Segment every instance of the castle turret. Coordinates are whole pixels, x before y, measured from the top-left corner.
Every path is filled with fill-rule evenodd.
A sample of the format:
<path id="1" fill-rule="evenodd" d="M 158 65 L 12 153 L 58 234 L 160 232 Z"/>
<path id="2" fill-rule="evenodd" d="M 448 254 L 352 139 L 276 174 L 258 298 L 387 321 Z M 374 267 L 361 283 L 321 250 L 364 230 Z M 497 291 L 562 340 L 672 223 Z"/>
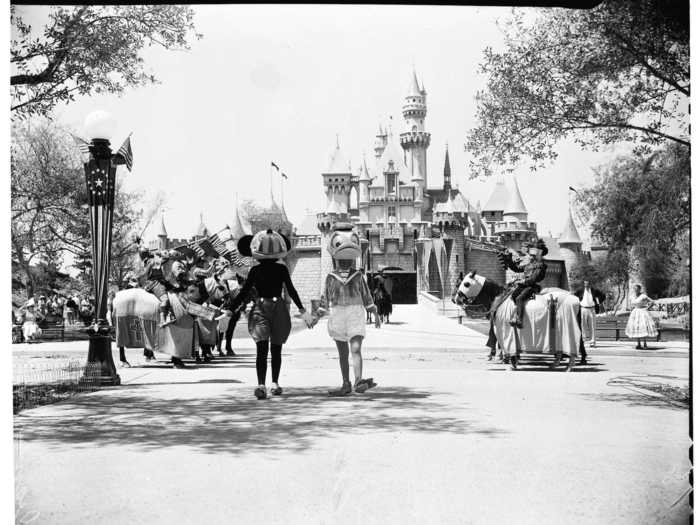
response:
<path id="1" fill-rule="evenodd" d="M 363 156 L 363 161 L 360 169 L 360 173 L 358 182 L 359 190 L 358 198 L 359 208 L 359 222 L 369 222 L 369 186 L 371 182 L 371 178 L 364 155 Z"/>
<path id="2" fill-rule="evenodd" d="M 157 236 L 158 238 L 158 250 L 164 250 L 168 249 L 168 235 L 165 227 L 164 220 L 164 216 L 165 210 L 161 210 L 161 223 L 159 232 Z"/>
<path id="3" fill-rule="evenodd" d="M 198 226 L 195 234 L 195 238 L 202 238 L 207 237 L 211 234 L 210 233 L 203 220 L 203 212 L 200 212 L 200 222 Z"/>
<path id="4" fill-rule="evenodd" d="M 510 186 L 507 190 L 508 197 L 505 205 L 502 211 L 502 221 L 495 223 L 495 234 L 500 237 L 507 247 L 518 250 L 524 242 L 534 242 L 537 238 L 537 230 L 536 223 L 532 222 L 528 222 L 528 213 L 524 203 L 515 177 L 512 177 Z"/>
<path id="5" fill-rule="evenodd" d="M 427 112 L 427 94 L 424 88 L 419 87 L 418 80 L 414 70 L 403 107 L 403 114 L 405 121 L 405 132 L 400 134 L 400 142 L 406 153 L 406 163 L 410 176 L 410 180 L 416 187 L 416 201 L 421 204 L 422 209 L 425 210 L 429 204 L 423 196 L 427 183 L 427 149 L 430 144 L 430 133 L 425 132 L 425 119 Z"/>
<path id="6" fill-rule="evenodd" d="M 570 208 L 568 209 L 568 216 L 563 231 L 557 240 L 560 253 L 565 262 L 567 273 L 570 273 L 572 269 L 580 260 L 582 256 L 582 241 L 575 225 Z"/>
<path id="7" fill-rule="evenodd" d="M 383 153 L 387 145 L 387 141 L 388 135 L 386 130 L 382 128 L 381 123 L 379 126 L 378 132 L 375 138 L 374 149 L 375 155 L 375 159 L 378 160 Z"/>

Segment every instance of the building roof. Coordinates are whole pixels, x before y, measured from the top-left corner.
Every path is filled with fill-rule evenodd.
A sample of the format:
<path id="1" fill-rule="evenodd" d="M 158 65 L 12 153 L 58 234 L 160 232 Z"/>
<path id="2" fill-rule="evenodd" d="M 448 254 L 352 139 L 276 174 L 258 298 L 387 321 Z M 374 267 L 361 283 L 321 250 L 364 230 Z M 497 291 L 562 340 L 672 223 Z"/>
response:
<path id="1" fill-rule="evenodd" d="M 407 96 L 422 96 L 422 91 L 419 86 L 417 76 L 414 68 L 411 78 L 408 89 Z"/>
<path id="2" fill-rule="evenodd" d="M 486 203 L 483 207 L 481 211 L 503 211 L 508 203 L 509 195 L 508 189 L 507 189 L 503 177 L 496 178 L 494 189 Z"/>
<path id="3" fill-rule="evenodd" d="M 323 172 L 326 174 L 351 174 L 350 166 L 348 161 L 342 151 L 339 145 L 339 141 L 337 139 L 336 145 L 329 158 L 328 168 Z"/>
<path id="4" fill-rule="evenodd" d="M 562 260 L 562 256 L 559 247 L 559 245 L 556 239 L 550 236 L 541 236 L 544 242 L 548 249 L 548 252 L 545 258 L 551 260 Z"/>
<path id="5" fill-rule="evenodd" d="M 449 157 L 449 153 L 447 145 L 446 145 L 444 165 L 443 174 L 444 184 L 451 184 L 451 170 Z"/>
<path id="6" fill-rule="evenodd" d="M 312 213 L 307 210 L 307 211 L 300 225 L 297 227 L 296 232 L 297 235 L 318 235 L 319 233 L 316 214 Z"/>
<path id="7" fill-rule="evenodd" d="M 363 153 L 363 157 L 359 172 L 359 181 L 370 181 L 372 178 L 367 165 L 366 158 Z"/>
<path id="8" fill-rule="evenodd" d="M 512 214 L 516 213 L 523 214 L 521 213 L 527 214 L 527 210 L 523 201 L 516 178 L 512 176 L 509 192 L 509 196 L 506 205 L 503 210 L 504 214 Z"/>
<path id="9" fill-rule="evenodd" d="M 162 236 L 167 238 L 168 235 L 165 227 L 164 220 L 164 209 L 161 213 L 161 221 L 160 230 L 158 234 L 158 236 Z"/>
<path id="10" fill-rule="evenodd" d="M 569 208 L 569 214 L 566 220 L 566 224 L 564 225 L 564 229 L 561 234 L 557 240 L 560 244 L 564 243 L 575 244 L 581 244 L 581 237 L 578 232 L 574 223 L 574 219 L 571 214 L 571 208 Z"/>
<path id="11" fill-rule="evenodd" d="M 237 240 L 243 237 L 243 236 L 252 234 L 249 227 L 247 229 L 240 216 L 239 209 L 237 203 L 236 204 L 234 211 L 233 225 L 231 227 L 232 238 Z"/>
<path id="12" fill-rule="evenodd" d="M 198 227 L 197 226 L 196 234 L 194 235 L 201 237 L 205 237 L 209 235 L 209 231 L 205 224 L 204 223 L 203 218 L 203 214 L 204 213 L 200 212 L 200 223 Z"/>
<path id="13" fill-rule="evenodd" d="M 399 171 L 399 180 L 405 175 L 407 174 L 407 168 L 405 162 L 405 152 L 391 134 L 388 139 L 387 145 L 377 163 L 378 171 L 379 173 L 383 173 L 389 170 L 389 162 L 393 160 L 394 171 Z"/>
<path id="14" fill-rule="evenodd" d="M 472 206 L 463 194 L 458 190 L 455 192 L 451 192 L 454 205 L 455 211 L 463 213 L 467 213 L 472 211 Z"/>

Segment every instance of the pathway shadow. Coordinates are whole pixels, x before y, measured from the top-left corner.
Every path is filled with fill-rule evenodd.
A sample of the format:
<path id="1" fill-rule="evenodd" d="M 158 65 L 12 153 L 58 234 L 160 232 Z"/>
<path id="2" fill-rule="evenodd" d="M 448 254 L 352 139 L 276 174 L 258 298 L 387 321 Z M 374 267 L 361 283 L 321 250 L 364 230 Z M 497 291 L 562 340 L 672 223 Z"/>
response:
<path id="1" fill-rule="evenodd" d="M 119 389 L 74 397 L 52 408 L 59 411 L 54 417 L 42 416 L 41 411 L 26 411 L 15 418 L 15 430 L 20 440 L 45 442 L 50 446 L 132 446 L 144 449 L 159 449 L 165 447 L 189 446 L 208 453 L 242 454 L 270 450 L 307 450 L 318 439 L 350 434 L 360 435 L 375 432 L 417 432 L 433 434 L 446 433 L 500 437 L 506 434 L 505 430 L 484 425 L 453 415 L 466 409 L 464 403 L 446 403 L 432 398 L 438 394 L 404 387 L 381 388 L 359 395 L 336 398 L 327 396 L 328 387 L 291 389 L 282 396 L 259 401 L 253 397 L 249 388 L 225 388 L 215 397 L 162 399 L 149 393 L 150 387 L 143 385 L 127 385 Z"/>
<path id="2" fill-rule="evenodd" d="M 590 400 L 597 401 L 602 401 L 622 403 L 630 407 L 651 407 L 682 411 L 687 411 L 688 407 L 678 402 L 674 402 L 663 396 L 660 397 L 631 391 L 622 393 L 610 393 L 606 394 L 602 393 L 596 394 L 578 394 L 581 396 Z"/>

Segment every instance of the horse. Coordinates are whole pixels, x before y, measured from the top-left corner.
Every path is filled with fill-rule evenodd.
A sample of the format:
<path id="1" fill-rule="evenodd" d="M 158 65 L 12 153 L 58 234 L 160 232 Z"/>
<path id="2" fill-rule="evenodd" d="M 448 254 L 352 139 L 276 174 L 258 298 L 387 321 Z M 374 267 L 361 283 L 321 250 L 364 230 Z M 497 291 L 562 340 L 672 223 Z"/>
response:
<path id="1" fill-rule="evenodd" d="M 558 366 L 563 355 L 569 356 L 567 371 L 571 371 L 582 344 L 582 335 L 580 325 L 580 300 L 568 291 L 558 288 L 544 288 L 527 303 L 523 320 L 523 328 L 517 329 L 509 324 L 516 306 L 510 296 L 510 290 L 472 271 L 461 282 L 452 301 L 461 306 L 468 304 L 480 304 L 491 311 L 491 328 L 487 344 L 494 354 L 496 343 L 503 351 L 505 360 L 516 370 L 521 353 L 534 353 L 539 354 L 550 353 L 554 355 L 554 367 Z"/>
<path id="2" fill-rule="evenodd" d="M 190 357 L 198 342 L 198 332 L 195 328 L 196 318 L 201 317 L 213 319 L 216 311 L 200 305 L 209 297 L 203 283 L 189 284 L 184 291 L 168 294 L 176 321 L 163 327 L 159 327 L 159 301 L 154 295 L 139 288 L 124 289 L 116 293 L 113 303 L 113 313 L 116 330 L 116 343 L 120 350 L 120 360 L 124 366 L 129 366 L 123 348 L 143 348 L 149 351 L 158 351 L 171 355 L 171 360 L 176 367 L 183 367 L 182 359 Z"/>
<path id="3" fill-rule="evenodd" d="M 385 288 L 382 282 L 378 282 L 372 294 L 373 299 L 377 309 L 377 314 L 382 322 L 383 323 L 389 323 L 389 317 L 393 310 L 392 305 L 391 297 Z"/>

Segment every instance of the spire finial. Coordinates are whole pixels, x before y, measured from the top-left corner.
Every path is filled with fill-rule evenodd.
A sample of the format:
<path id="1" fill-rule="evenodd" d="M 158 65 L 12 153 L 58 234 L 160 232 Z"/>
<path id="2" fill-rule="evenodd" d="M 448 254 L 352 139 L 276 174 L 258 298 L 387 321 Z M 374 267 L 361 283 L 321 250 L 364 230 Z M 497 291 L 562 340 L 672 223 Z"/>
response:
<path id="1" fill-rule="evenodd" d="M 340 134 L 336 133 L 336 149 L 340 149 L 339 142 L 339 135 Z"/>

